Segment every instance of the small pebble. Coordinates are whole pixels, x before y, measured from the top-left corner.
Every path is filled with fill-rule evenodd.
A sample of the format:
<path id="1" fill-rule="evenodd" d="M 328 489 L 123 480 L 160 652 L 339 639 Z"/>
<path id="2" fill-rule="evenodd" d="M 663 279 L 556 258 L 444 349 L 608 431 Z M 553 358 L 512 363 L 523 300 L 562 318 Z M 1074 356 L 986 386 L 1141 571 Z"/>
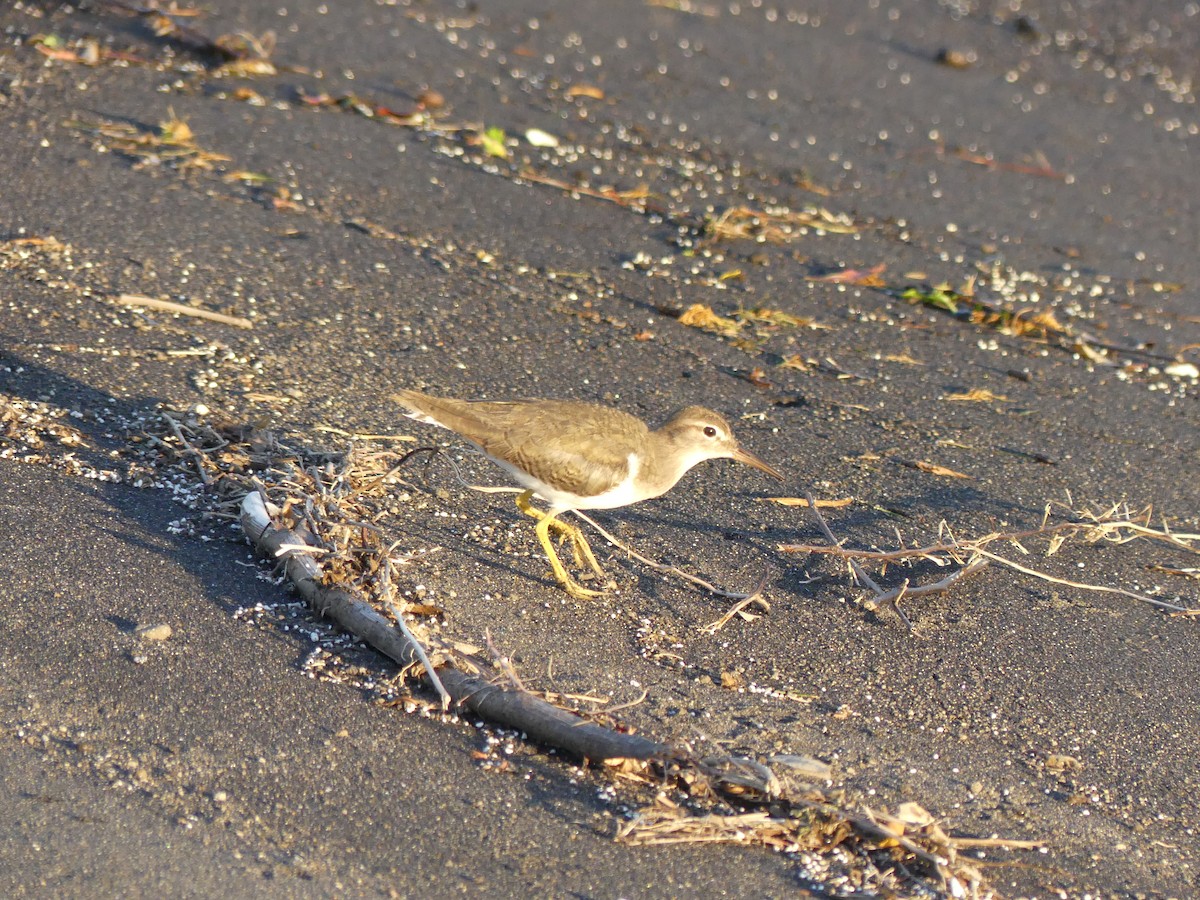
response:
<path id="1" fill-rule="evenodd" d="M 554 135 L 539 129 L 534 128 L 526 131 L 525 138 L 532 146 L 544 148 L 553 148 L 559 146 L 559 139 Z"/>
<path id="2" fill-rule="evenodd" d="M 142 626 L 136 629 L 135 634 L 144 641 L 159 642 L 168 640 L 172 636 L 173 631 L 170 625 L 164 624 Z"/>

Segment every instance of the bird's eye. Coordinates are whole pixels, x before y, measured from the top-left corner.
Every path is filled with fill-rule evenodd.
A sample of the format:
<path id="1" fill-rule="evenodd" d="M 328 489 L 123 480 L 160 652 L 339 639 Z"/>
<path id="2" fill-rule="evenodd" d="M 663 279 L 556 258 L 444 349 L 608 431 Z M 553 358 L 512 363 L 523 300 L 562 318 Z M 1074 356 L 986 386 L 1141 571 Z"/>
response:
<path id="1" fill-rule="evenodd" d="M 717 429 L 713 426 L 709 425 L 704 427 L 703 432 L 706 437 L 712 438 L 717 435 Z"/>

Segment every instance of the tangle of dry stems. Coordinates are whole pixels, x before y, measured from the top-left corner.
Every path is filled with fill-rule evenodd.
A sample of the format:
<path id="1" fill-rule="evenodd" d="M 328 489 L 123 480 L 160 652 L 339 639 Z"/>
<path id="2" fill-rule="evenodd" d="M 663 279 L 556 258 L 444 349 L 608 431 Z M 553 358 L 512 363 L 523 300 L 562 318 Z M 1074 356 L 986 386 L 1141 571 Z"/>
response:
<path id="1" fill-rule="evenodd" d="M 995 543 L 1007 544 L 1022 555 L 1030 556 L 1032 552 L 1021 543 L 1036 539 L 1047 539 L 1046 556 L 1055 555 L 1068 540 L 1079 539 L 1087 543 L 1125 544 L 1138 540 L 1158 542 L 1187 553 L 1200 554 L 1200 534 L 1174 532 L 1164 519 L 1159 528 L 1153 525 L 1153 510 L 1149 506 L 1134 514 L 1123 504 L 1115 504 L 1103 510 L 1073 509 L 1068 504 L 1052 503 L 1046 506 L 1041 524 L 1036 528 L 1009 532 L 992 532 L 975 539 L 955 539 L 945 521 L 939 525 L 939 543 L 918 547 L 906 547 L 899 536 L 900 549 L 888 551 L 846 549 L 833 534 L 810 493 L 807 498 L 814 516 L 830 544 L 779 544 L 780 552 L 831 555 L 845 560 L 857 585 L 873 591 L 872 609 L 883 603 L 891 603 L 899 616 L 911 630 L 912 624 L 898 605 L 902 598 L 943 591 L 960 578 L 973 573 L 993 562 L 1026 575 L 1066 587 L 1124 596 L 1169 612 L 1173 616 L 1200 616 L 1200 608 L 1183 606 L 1123 588 L 1064 579 L 1019 563 L 988 548 Z M 963 567 L 935 584 L 911 587 L 907 580 L 898 588 L 886 592 L 859 564 L 867 561 L 881 564 L 884 571 L 890 563 L 906 563 L 914 560 L 925 560 L 941 567 L 956 564 Z M 1067 521 L 1051 523 L 1056 507 L 1060 507 L 1071 518 Z"/>

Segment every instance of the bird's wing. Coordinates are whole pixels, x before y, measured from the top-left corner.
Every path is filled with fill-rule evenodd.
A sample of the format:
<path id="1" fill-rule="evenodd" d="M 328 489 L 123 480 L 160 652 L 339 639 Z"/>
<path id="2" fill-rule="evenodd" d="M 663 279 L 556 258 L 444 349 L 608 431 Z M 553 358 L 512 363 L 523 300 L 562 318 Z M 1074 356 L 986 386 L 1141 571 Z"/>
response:
<path id="1" fill-rule="evenodd" d="M 623 480 L 629 473 L 629 453 L 645 448 L 648 431 L 641 421 L 616 409 L 568 401 L 505 402 L 446 399 L 408 390 L 397 392 L 396 399 L 410 410 L 409 417 L 455 431 L 495 458 L 504 460 L 549 485 L 584 497 L 599 494 Z"/>
<path id="2" fill-rule="evenodd" d="M 506 460 L 555 488 L 586 497 L 602 493 L 625 479 L 629 473 L 629 452 L 643 448 L 646 429 L 640 421 L 616 410 L 571 402 L 540 403 L 536 409 L 512 410 L 512 421 L 502 414 L 490 417 L 497 427 L 489 430 L 486 441 L 475 440 L 489 454 Z M 618 432 L 622 439 L 614 441 L 614 432 Z"/>

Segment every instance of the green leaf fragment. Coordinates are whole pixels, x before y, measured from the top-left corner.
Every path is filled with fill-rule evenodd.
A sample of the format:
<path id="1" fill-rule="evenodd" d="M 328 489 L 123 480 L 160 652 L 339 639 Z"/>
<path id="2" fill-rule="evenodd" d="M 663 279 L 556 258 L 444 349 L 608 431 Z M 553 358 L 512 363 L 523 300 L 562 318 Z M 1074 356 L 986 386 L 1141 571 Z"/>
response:
<path id="1" fill-rule="evenodd" d="M 485 153 L 489 156 L 502 159 L 509 159 L 509 152 L 506 145 L 506 135 L 503 129 L 498 127 L 489 127 L 480 136 L 481 144 Z"/>

